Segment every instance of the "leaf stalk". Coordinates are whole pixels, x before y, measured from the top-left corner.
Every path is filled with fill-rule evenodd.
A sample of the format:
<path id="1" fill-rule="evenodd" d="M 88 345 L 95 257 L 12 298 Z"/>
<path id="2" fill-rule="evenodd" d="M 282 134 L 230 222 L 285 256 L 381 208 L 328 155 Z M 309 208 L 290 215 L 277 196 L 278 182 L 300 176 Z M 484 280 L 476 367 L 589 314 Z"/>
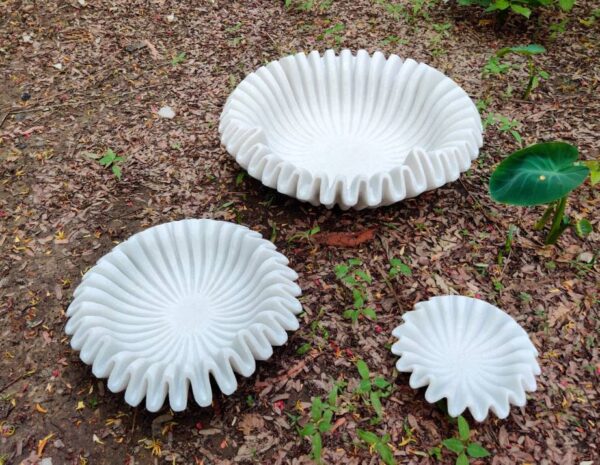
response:
<path id="1" fill-rule="evenodd" d="M 563 222 L 564 214 L 567 202 L 567 195 L 566 197 L 561 198 L 556 208 L 550 231 L 545 241 L 545 245 L 551 245 L 556 243 L 559 237 L 568 225 Z"/>

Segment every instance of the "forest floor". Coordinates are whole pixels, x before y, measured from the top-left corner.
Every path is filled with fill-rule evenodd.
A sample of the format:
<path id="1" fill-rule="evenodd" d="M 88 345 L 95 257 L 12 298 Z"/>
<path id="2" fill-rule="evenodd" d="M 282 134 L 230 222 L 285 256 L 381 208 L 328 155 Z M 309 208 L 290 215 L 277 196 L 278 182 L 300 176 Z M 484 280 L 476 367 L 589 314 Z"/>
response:
<path id="1" fill-rule="evenodd" d="M 454 463 L 454 456 L 446 449 L 439 460 L 429 452 L 458 431 L 455 422 L 408 385 L 409 375 L 395 372 L 391 331 L 416 302 L 447 293 L 480 297 L 507 311 L 525 328 L 539 352 L 538 388 L 524 408 L 513 408 L 508 419 L 477 423 L 467 414 L 474 438 L 493 454 L 473 464 L 600 464 L 598 434 L 600 357 L 598 192 L 587 183 L 572 194 L 567 213 L 574 218 L 588 217 L 596 230 L 583 240 L 569 229 L 554 247 L 543 246 L 543 234 L 531 229 L 541 210 L 496 205 L 489 197 L 487 183 L 491 170 L 505 156 L 523 145 L 557 138 L 577 145 L 584 160 L 598 158 L 600 143 L 600 19 L 593 19 L 594 1 L 579 1 L 570 14 L 547 11 L 528 20 L 512 16 L 500 31 L 481 9 L 433 2 L 414 14 L 407 4 L 370 0 L 339 0 L 323 11 L 299 11 L 274 0 L 0 0 L 0 464 L 233 464 L 310 464 L 311 443 L 296 430 L 309 418 L 311 397 L 325 396 L 337 380 L 349 383 L 339 396 L 334 431 L 323 435 L 323 463 L 379 464 L 378 453 L 357 438 L 357 428 L 388 435 L 396 463 L 419 464 Z M 122 393 L 112 394 L 71 349 L 64 331 L 66 309 L 83 273 L 116 244 L 151 225 L 189 217 L 237 221 L 272 239 L 299 275 L 304 310 L 299 330 L 248 378 L 239 377 L 239 387 L 232 396 L 217 395 L 212 408 L 198 408 L 192 401 L 187 411 L 171 415 L 167 408 L 156 414 L 126 405 Z M 217 121 L 227 96 L 245 75 L 271 60 L 299 51 L 332 48 L 379 50 L 429 63 L 454 79 L 479 105 L 487 124 L 480 156 L 459 181 L 389 207 L 361 212 L 316 208 L 279 194 L 244 174 L 220 144 Z M 527 101 L 518 97 L 526 79 L 525 60 L 511 56 L 512 70 L 498 77 L 482 78 L 482 67 L 500 47 L 541 42 L 548 50 L 534 59 L 549 75 Z M 367 297 L 377 312 L 377 321 L 362 318 L 354 327 L 341 314 L 352 303 L 347 288 L 335 277 L 335 266 L 357 257 L 372 278 Z M 359 380 L 355 362 L 363 358 L 373 373 L 394 383 L 391 395 L 383 401 L 383 421 L 372 425 L 373 412 L 353 391 Z M 319 234 L 359 232 L 375 228 L 373 238 L 352 249 L 319 244 Z M 125 157 L 120 181 L 97 161 L 109 148 Z M 390 259 L 400 258 L 411 270 L 389 279 Z M 165 104 L 175 109 L 175 119 L 161 119 L 156 112 Z M 504 248 L 510 225 L 518 227 L 510 248 Z M 320 233 L 301 235 L 318 226 Z"/>

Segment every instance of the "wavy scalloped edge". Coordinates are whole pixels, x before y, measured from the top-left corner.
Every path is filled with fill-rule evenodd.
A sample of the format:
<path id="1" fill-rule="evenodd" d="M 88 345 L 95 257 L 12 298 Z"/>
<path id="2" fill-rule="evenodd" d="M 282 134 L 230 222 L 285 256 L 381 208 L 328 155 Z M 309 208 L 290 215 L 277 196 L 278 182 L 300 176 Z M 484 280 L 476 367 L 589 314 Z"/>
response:
<path id="1" fill-rule="evenodd" d="M 463 296 L 440 296 L 416 304 L 413 311 L 409 311 L 402 316 L 404 323 L 394 329 L 392 335 L 399 340 L 392 345 L 392 353 L 400 357 L 396 364 L 397 371 L 412 373 L 409 382 L 411 388 L 416 389 L 427 386 L 425 397 L 429 403 L 434 403 L 444 398 L 448 400 L 448 413 L 455 418 L 462 413 L 468 408 L 474 419 L 482 423 L 486 418 L 490 410 L 501 420 L 509 415 L 511 404 L 522 408 L 526 403 L 526 392 L 536 391 L 536 376 L 542 373 L 537 361 L 538 353 L 524 329 L 509 315 L 496 307 L 484 301 Z M 510 379 L 506 386 L 496 385 L 490 387 L 503 393 L 495 397 L 490 391 L 471 392 L 473 390 L 456 390 L 457 377 L 452 377 L 450 383 L 442 383 L 443 376 L 423 362 L 440 365 L 441 360 L 430 354 L 426 357 L 417 353 L 423 350 L 423 321 L 434 317 L 447 318 L 443 323 L 452 325 L 452 315 L 435 314 L 431 311 L 439 309 L 447 312 L 452 308 L 461 308 L 472 308 L 478 306 L 485 307 L 490 319 L 496 318 L 494 336 L 503 331 L 512 332 L 510 340 L 497 345 L 510 350 L 503 358 L 511 357 L 510 368 L 519 367 L 520 373 L 509 373 Z M 440 337 L 445 337 L 438 328 L 434 333 Z"/>
<path id="2" fill-rule="evenodd" d="M 274 244 L 262 238 L 260 234 L 241 226 L 219 221 L 207 220 L 183 220 L 153 227 L 134 235 L 99 260 L 95 266 L 86 273 L 74 294 L 74 299 L 67 311 L 68 321 L 65 328 L 66 333 L 72 336 L 71 344 L 74 349 L 80 351 L 80 357 L 85 364 L 92 365 L 92 373 L 99 378 L 108 378 L 107 388 L 116 393 L 125 390 L 125 402 L 136 407 L 146 396 L 146 407 L 150 412 L 158 411 L 163 405 L 168 394 L 171 408 L 175 411 L 184 410 L 187 406 L 188 391 L 191 386 L 195 400 L 202 408 L 212 404 L 211 375 L 224 395 L 232 394 L 238 388 L 234 371 L 248 378 L 256 369 L 256 360 L 266 360 L 273 354 L 273 346 L 282 346 L 288 339 L 287 331 L 295 331 L 299 325 L 296 315 L 302 311 L 300 302 L 295 298 L 302 293 L 295 281 L 299 276 L 288 267 L 288 259 L 278 252 Z M 268 299 L 270 309 L 262 312 L 249 327 L 238 332 L 231 347 L 218 349 L 212 357 L 186 363 L 179 366 L 168 359 L 160 362 L 149 361 L 129 350 L 123 349 L 115 351 L 111 349 L 112 337 L 101 330 L 111 324 L 118 326 L 128 323 L 122 314 L 116 315 L 107 323 L 110 306 L 105 303 L 119 304 L 122 292 L 103 272 L 109 271 L 117 278 L 119 270 L 112 262 L 124 266 L 126 256 L 123 252 L 133 238 L 169 228 L 174 228 L 186 222 L 210 222 L 233 226 L 237 229 L 232 234 L 244 235 L 258 244 L 248 260 L 251 265 L 259 265 L 254 271 L 257 276 L 264 272 L 263 279 L 272 292 Z"/>
<path id="3" fill-rule="evenodd" d="M 409 151 L 403 164 L 388 171 L 381 171 L 370 176 L 360 175 L 353 177 L 337 176 L 332 178 L 323 172 L 311 172 L 280 157 L 270 149 L 263 130 L 259 127 L 250 127 L 236 117 L 237 107 L 243 104 L 247 85 L 268 69 L 280 69 L 285 60 L 296 59 L 309 61 L 320 60 L 336 60 L 335 51 L 327 50 L 322 58 L 318 51 L 313 51 L 307 56 L 301 53 L 272 62 L 246 77 L 230 95 L 221 115 L 219 129 L 222 142 L 226 149 L 249 174 L 267 186 L 287 195 L 315 205 L 323 205 L 330 209 L 336 204 L 342 209 L 361 209 L 388 205 L 439 187 L 458 178 L 461 173 L 469 169 L 472 161 L 476 158 L 483 143 L 481 119 L 475 106 L 466 93 L 452 80 L 430 66 L 408 59 L 401 63 L 403 68 L 409 67 L 412 71 L 422 73 L 429 72 L 444 76 L 441 83 L 449 88 L 443 98 L 453 97 L 444 106 L 444 112 L 437 113 L 433 120 L 438 123 L 445 117 L 451 122 L 447 125 L 457 139 L 435 150 L 427 151 L 417 145 Z M 360 49 L 355 57 L 349 50 L 342 50 L 340 57 L 352 56 L 357 59 L 364 59 L 369 53 Z M 372 60 L 386 60 L 382 53 L 374 52 Z M 401 60 L 397 55 L 391 55 L 387 60 Z"/>

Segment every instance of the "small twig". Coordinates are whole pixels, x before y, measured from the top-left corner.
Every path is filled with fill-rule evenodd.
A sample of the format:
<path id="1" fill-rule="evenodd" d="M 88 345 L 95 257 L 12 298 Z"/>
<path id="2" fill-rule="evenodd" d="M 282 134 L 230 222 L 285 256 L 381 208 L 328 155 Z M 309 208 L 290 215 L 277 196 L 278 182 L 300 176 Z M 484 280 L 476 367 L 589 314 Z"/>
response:
<path id="1" fill-rule="evenodd" d="M 477 208 L 481 210 L 481 212 L 490 223 L 492 223 L 499 233 L 503 231 L 498 227 L 498 221 L 494 219 L 487 215 L 481 204 L 474 197 L 470 192 L 461 179 L 459 178 L 460 183 L 465 190 L 470 199 L 472 200 Z M 543 247 L 546 245 L 540 241 L 540 240 L 530 235 L 528 231 L 521 228 L 521 231 L 523 231 L 528 239 L 537 244 L 538 246 Z"/>
<path id="2" fill-rule="evenodd" d="M 501 280 L 504 274 L 508 264 L 508 262 L 511 256 L 512 252 L 512 244 L 511 246 L 508 253 L 506 257 L 503 257 L 503 265 L 502 269 L 498 278 L 498 280 Z"/>
<path id="3" fill-rule="evenodd" d="M 489 216 L 488 215 L 479 202 L 470 192 L 461 179 L 459 177 L 459 182 L 471 200 L 474 204 L 481 212 L 484 216 L 496 229 L 500 234 L 502 231 L 498 226 L 497 221 Z M 534 237 L 530 236 L 526 230 L 525 233 L 527 238 L 538 245 L 543 248 L 544 244 Z M 504 265 L 501 271 L 500 278 L 503 276 L 507 265 L 506 263 L 512 252 L 512 247 L 507 257 L 505 257 Z M 521 228 L 522 232 L 524 230 Z"/>
<path id="4" fill-rule="evenodd" d="M 106 216 L 113 220 L 119 220 L 127 216 L 135 217 L 133 216 L 142 210 L 146 207 L 140 207 L 136 209 L 131 211 L 127 211 L 121 215 L 117 215 L 113 216 L 107 213 L 106 212 Z"/>
<path id="5" fill-rule="evenodd" d="M 4 391 L 16 383 L 24 378 L 33 374 L 33 372 L 29 371 L 30 372 L 26 372 L 18 377 L 14 379 L 0 389 L 0 393 Z"/>
<path id="6" fill-rule="evenodd" d="M 130 443 L 133 436 L 136 424 L 136 421 L 138 409 L 136 406 L 134 409 L 132 421 L 132 425 L 129 438 L 128 443 Z"/>
<path id="7" fill-rule="evenodd" d="M 128 95 L 133 94 L 139 91 L 151 89 L 160 86 L 157 84 L 138 88 L 113 95 L 107 96 L 101 96 L 85 100 L 71 101 L 49 105 L 44 105 L 28 108 L 20 109 L 16 108 L 10 109 L 4 114 L 0 120 L 0 128 L 9 115 L 41 111 L 45 112 L 59 108 L 71 106 L 80 106 L 95 102 L 121 98 Z"/>
<path id="8" fill-rule="evenodd" d="M 500 233 L 501 229 L 497 226 L 496 221 L 496 220 L 490 217 L 477 199 L 471 194 L 469 190 L 464 183 L 462 179 L 459 178 L 459 182 L 473 203 L 481 212 L 489 222 L 493 224 Z"/>
<path id="9" fill-rule="evenodd" d="M 399 308 L 402 308 L 399 297 L 396 292 L 391 282 L 388 280 L 387 275 L 383 269 L 379 264 L 376 264 L 377 268 L 384 280 L 386 284 L 392 293 L 397 304 Z M 383 239 L 378 233 L 377 236 L 380 242 L 388 260 L 388 263 L 392 257 L 390 257 L 389 250 Z"/>
<path id="10" fill-rule="evenodd" d="M 64 428 L 57 424 L 51 420 L 49 420 L 50 424 L 51 424 L 63 434 L 65 433 L 65 432 Z"/>
<path id="11" fill-rule="evenodd" d="M 384 280 L 384 281 L 392 293 L 397 304 L 399 308 L 402 308 L 399 298 L 392 284 L 387 277 L 385 271 L 379 264 L 376 264 L 377 269 L 380 273 Z"/>

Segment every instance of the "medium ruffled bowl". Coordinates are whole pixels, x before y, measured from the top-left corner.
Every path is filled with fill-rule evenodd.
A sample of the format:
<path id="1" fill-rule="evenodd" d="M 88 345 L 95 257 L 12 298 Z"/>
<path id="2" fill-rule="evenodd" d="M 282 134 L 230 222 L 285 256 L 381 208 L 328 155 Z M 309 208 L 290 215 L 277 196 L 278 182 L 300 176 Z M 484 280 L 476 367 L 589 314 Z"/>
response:
<path id="1" fill-rule="evenodd" d="M 331 49 L 322 56 L 315 50 L 308 55 L 300 53 L 270 63 L 247 76 L 231 94 L 222 113 L 219 128 L 222 142 L 228 151 L 249 174 L 267 186 L 311 204 L 358 209 L 388 205 L 455 180 L 470 167 L 482 144 L 482 127 L 479 113 L 470 98 L 454 81 L 430 66 L 393 55 L 386 59 L 380 51 L 370 55 L 362 49 L 355 55 L 346 49 L 338 57 Z"/>
<path id="2" fill-rule="evenodd" d="M 507 418 L 511 405 L 524 406 L 526 402 L 526 392 L 536 390 L 535 375 L 541 374 L 536 358 L 538 353 L 524 330 L 511 316 L 487 302 L 462 296 L 441 296 L 416 304 L 415 309 L 403 315 L 404 323 L 393 330 L 393 335 L 399 339 L 392 347 L 392 352 L 400 357 L 396 366 L 400 372 L 412 372 L 409 385 L 414 389 L 429 385 L 425 394 L 427 402 L 434 403 L 446 397 L 449 415 L 456 417 L 468 408 L 476 421 L 484 421 L 490 409 L 500 418 Z"/>
<path id="3" fill-rule="evenodd" d="M 189 219 L 155 226 L 135 235 L 116 247 L 86 273 L 67 312 L 66 333 L 72 336 L 71 344 L 84 362 L 91 365 L 95 377 L 108 377 L 108 388 L 114 392 L 125 390 L 125 401 L 135 407 L 146 397 L 146 408 L 151 411 L 159 411 L 168 395 L 171 408 L 176 411 L 185 410 L 190 384 L 196 401 L 202 407 L 212 403 L 211 375 L 223 393 L 230 394 L 238 387 L 234 371 L 248 377 L 255 371 L 255 360 L 264 360 L 272 356 L 272 346 L 285 344 L 288 331 L 298 329 L 297 315 L 301 310 L 296 273 L 287 266 L 288 260 L 276 250 L 274 245 L 246 227 L 219 221 Z"/>

